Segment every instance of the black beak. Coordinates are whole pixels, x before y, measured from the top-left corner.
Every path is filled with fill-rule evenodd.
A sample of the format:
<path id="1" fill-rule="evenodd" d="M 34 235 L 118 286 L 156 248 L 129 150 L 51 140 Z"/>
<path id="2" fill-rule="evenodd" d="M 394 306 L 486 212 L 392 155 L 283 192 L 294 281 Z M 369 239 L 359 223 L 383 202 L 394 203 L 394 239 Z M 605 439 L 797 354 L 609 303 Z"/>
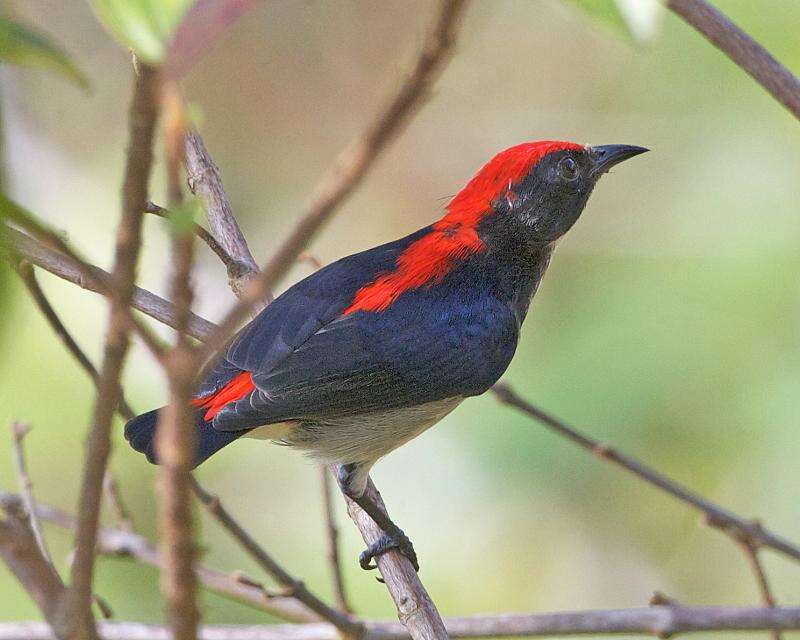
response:
<path id="1" fill-rule="evenodd" d="M 595 161 L 595 167 L 592 173 L 598 177 L 609 170 L 614 166 L 623 161 L 645 152 L 650 151 L 646 148 L 632 145 L 613 144 L 592 147 L 591 154 Z"/>

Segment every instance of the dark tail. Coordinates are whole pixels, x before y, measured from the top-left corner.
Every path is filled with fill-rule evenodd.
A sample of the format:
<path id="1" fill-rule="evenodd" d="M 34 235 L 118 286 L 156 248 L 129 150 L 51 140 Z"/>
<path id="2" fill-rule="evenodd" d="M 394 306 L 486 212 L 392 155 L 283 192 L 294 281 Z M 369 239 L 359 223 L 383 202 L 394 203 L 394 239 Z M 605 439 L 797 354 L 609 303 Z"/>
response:
<path id="1" fill-rule="evenodd" d="M 144 453 L 149 463 L 158 464 L 155 448 L 155 435 L 159 408 L 140 415 L 129 421 L 125 426 L 124 435 L 134 450 Z M 196 417 L 198 429 L 198 448 L 196 460 L 194 466 L 196 467 L 212 455 L 246 433 L 246 430 L 238 431 L 221 431 L 214 429 L 211 423 L 204 420 L 205 408 L 197 411 Z"/>

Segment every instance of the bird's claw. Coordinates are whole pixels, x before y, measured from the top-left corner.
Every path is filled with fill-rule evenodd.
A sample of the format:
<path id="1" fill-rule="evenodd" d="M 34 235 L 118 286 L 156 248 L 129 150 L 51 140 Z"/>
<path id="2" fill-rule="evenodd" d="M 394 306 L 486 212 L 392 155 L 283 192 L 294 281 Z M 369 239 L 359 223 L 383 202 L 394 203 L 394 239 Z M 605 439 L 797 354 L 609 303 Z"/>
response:
<path id="1" fill-rule="evenodd" d="M 359 559 L 359 563 L 362 569 L 367 570 L 373 570 L 377 568 L 377 564 L 371 563 L 374 559 L 392 549 L 396 549 L 401 553 L 409 560 L 416 571 L 419 571 L 419 566 L 416 554 L 409 538 L 404 534 L 402 530 L 398 529 L 390 533 L 385 533 L 360 554 Z"/>

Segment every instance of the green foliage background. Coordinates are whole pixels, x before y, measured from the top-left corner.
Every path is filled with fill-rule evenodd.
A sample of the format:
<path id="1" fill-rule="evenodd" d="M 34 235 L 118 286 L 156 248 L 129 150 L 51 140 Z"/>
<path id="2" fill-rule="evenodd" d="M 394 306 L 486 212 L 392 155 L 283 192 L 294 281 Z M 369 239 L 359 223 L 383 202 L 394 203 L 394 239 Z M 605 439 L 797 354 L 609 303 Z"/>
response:
<path id="1" fill-rule="evenodd" d="M 435 219 L 443 204 L 493 152 L 525 139 L 560 138 L 589 142 L 642 144 L 654 150 L 603 179 L 581 221 L 562 243 L 536 300 L 508 379 L 530 399 L 740 513 L 757 516 L 789 538 L 800 539 L 800 409 L 800 257 L 800 145 L 797 122 L 729 61 L 678 19 L 666 14 L 659 38 L 645 46 L 598 25 L 568 2 L 475 2 L 469 9 L 457 53 L 428 104 L 312 248 L 324 262 L 406 233 Z M 411 536 L 420 555 L 424 580 L 444 614 L 638 606 L 656 589 L 689 604 L 751 604 L 758 593 L 740 551 L 723 536 L 700 525 L 698 515 L 575 448 L 488 397 L 466 402 L 442 424 L 380 463 L 373 474 L 396 518 Z M 265 260 L 285 235 L 325 166 L 391 92 L 421 41 L 433 7 L 425 2 L 315 2 L 261 3 L 229 32 L 186 81 L 187 94 L 204 112 L 203 131 L 258 260 Z M 116 221 L 130 80 L 129 55 L 109 38 L 86 4 L 28 0 L 14 3 L 18 17 L 54 36 L 73 56 L 95 89 L 91 96 L 53 76 L 10 68 L 1 69 L 6 188 L 13 197 L 57 226 L 92 260 L 108 266 Z M 27 442 L 38 498 L 74 510 L 92 389 L 13 279 L 4 279 L 3 356 L 0 360 L 0 424 L 18 418 L 34 423 Z M 247 440 L 229 448 L 200 469 L 199 475 L 285 565 L 325 595 L 329 592 L 316 472 L 299 454 Z M 795 71 L 800 70 L 800 3 L 775 0 L 718 0 L 716 4 Z M 96 587 L 121 619 L 162 620 L 156 572 L 125 561 L 102 559 Z M 106 310 L 95 296 L 43 275 L 46 289 L 88 352 L 98 356 Z M 141 531 L 154 534 L 153 469 L 124 445 L 118 424 L 113 466 Z M 362 543 L 342 514 L 346 579 L 360 614 L 394 616 L 384 588 L 354 562 Z M 132 405 L 143 410 L 164 402 L 164 381 L 143 349 L 136 349 L 124 375 Z M 196 280 L 198 312 L 217 319 L 231 302 L 222 267 L 202 247 Z M 168 231 L 159 219 L 147 220 L 141 284 L 166 293 Z M 208 563 L 261 575 L 216 526 L 198 514 Z M 0 620 L 37 618 L 36 610 L 5 569 L 0 567 Z M 764 558 L 780 603 L 800 600 L 800 568 L 766 552 Z M 203 612 L 208 622 L 264 622 L 264 614 L 204 593 Z M 15 487 L 9 437 L 0 437 L 0 486 Z M 70 537 L 48 529 L 55 555 L 65 567 Z M 163 164 L 159 163 L 153 196 L 163 201 Z"/>

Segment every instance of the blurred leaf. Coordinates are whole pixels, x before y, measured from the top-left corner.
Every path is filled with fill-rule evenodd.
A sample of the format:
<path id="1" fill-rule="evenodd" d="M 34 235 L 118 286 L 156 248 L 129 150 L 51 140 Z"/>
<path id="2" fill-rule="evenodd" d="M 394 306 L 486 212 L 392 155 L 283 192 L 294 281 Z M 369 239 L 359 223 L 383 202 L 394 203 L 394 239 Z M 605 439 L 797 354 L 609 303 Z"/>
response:
<path id="1" fill-rule="evenodd" d="M 108 29 L 124 44 L 130 48 L 145 62 L 156 64 L 164 60 L 168 45 L 184 16 L 192 4 L 193 0 L 90 0 L 95 12 Z"/>
<path id="2" fill-rule="evenodd" d="M 169 212 L 168 220 L 171 233 L 175 235 L 184 235 L 192 232 L 194 223 L 200 208 L 197 198 L 192 198 L 185 201 Z"/>
<path id="3" fill-rule="evenodd" d="M 658 33 L 664 9 L 663 3 L 659 0 L 615 0 L 616 7 L 625 21 L 630 32 L 638 41 L 643 42 L 651 41 Z"/>
<path id="4" fill-rule="evenodd" d="M 657 33 L 664 7 L 660 0 L 569 0 L 572 4 L 580 9 L 585 13 L 596 23 L 609 28 L 618 33 L 641 42 L 651 40 Z"/>
<path id="5" fill-rule="evenodd" d="M 59 73 L 85 89 L 89 88 L 88 79 L 67 54 L 67 53 L 45 35 L 17 22 L 8 19 L 0 16 L 0 60 L 23 66 L 50 70 Z"/>

